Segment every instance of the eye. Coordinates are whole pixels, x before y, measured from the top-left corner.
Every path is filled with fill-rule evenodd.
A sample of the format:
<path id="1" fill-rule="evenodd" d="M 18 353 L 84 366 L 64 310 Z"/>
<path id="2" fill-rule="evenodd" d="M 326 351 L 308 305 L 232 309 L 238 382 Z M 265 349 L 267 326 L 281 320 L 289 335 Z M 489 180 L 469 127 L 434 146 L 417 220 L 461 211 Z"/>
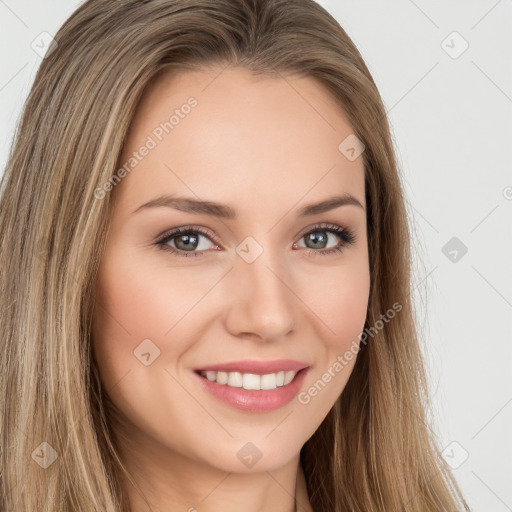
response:
<path id="1" fill-rule="evenodd" d="M 201 239 L 206 239 L 213 243 L 214 236 L 209 231 L 199 227 L 182 227 L 165 234 L 156 244 L 161 249 L 180 257 L 193 257 L 202 256 L 208 249 L 208 242 L 201 242 Z M 356 239 L 355 234 L 347 228 L 332 224 L 322 224 L 315 227 L 302 235 L 301 239 L 305 239 L 307 243 L 312 245 L 312 247 L 307 247 L 307 252 L 311 255 L 327 255 L 342 251 L 346 247 L 354 243 Z M 329 244 L 329 239 L 338 237 L 339 241 L 334 247 L 325 248 L 325 244 Z M 292 247 L 296 248 L 305 246 L 294 243 Z M 215 250 L 219 250 L 219 247 L 214 245 Z"/>
<path id="2" fill-rule="evenodd" d="M 308 253 L 314 255 L 329 255 L 335 253 L 340 252 L 348 246 L 354 244 L 356 239 L 355 234 L 347 228 L 332 224 L 322 224 L 315 227 L 301 236 L 301 240 L 305 239 L 307 243 L 311 244 L 312 248 L 308 246 Z M 329 238 L 337 238 L 340 240 L 334 247 L 325 248 L 325 245 L 329 243 Z M 294 243 L 294 247 L 299 246 Z M 324 250 L 317 250 L 319 249 L 326 249 Z M 330 237 L 329 235 L 335 235 Z"/>
<path id="3" fill-rule="evenodd" d="M 209 232 L 201 228 L 183 227 L 185 228 L 178 228 L 167 234 L 159 241 L 155 243 L 162 249 L 182 257 L 194 257 L 199 256 L 209 248 L 204 246 L 209 244 L 201 243 L 200 239 L 203 238 L 211 240 L 212 236 Z M 199 249 L 201 251 L 196 251 L 195 249 Z"/>

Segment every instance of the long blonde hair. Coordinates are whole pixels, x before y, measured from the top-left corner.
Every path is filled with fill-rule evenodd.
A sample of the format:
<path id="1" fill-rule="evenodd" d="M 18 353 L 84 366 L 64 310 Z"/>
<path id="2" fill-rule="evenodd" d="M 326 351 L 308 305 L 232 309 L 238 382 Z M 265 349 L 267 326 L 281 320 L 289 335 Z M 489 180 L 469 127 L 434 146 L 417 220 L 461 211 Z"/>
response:
<path id="1" fill-rule="evenodd" d="M 407 214 L 385 109 L 376 86 L 357 48 L 332 16 L 312 0 L 89 0 L 82 4 L 61 27 L 39 69 L 22 114 L 1 183 L 0 216 L 0 371 L 0 394 L 2 417 L 0 424 L 0 511 L 116 512 L 129 509 L 118 478 L 123 468 L 110 427 L 116 413 L 101 385 L 90 342 L 96 276 L 109 225 L 112 203 L 110 194 L 98 200 L 94 191 L 114 175 L 128 128 L 145 87 L 164 69 L 218 64 L 238 66 L 279 78 L 283 72 L 316 78 L 342 106 L 358 138 L 363 141 L 371 286 L 366 326 L 370 330 L 393 304 L 400 303 L 401 311 L 362 344 L 352 375 L 333 408 L 300 452 L 312 507 L 318 512 L 365 511 L 452 511 L 461 506 L 469 510 L 449 469 L 440 454 L 427 420 L 428 395 L 411 296 L 411 258 Z"/>

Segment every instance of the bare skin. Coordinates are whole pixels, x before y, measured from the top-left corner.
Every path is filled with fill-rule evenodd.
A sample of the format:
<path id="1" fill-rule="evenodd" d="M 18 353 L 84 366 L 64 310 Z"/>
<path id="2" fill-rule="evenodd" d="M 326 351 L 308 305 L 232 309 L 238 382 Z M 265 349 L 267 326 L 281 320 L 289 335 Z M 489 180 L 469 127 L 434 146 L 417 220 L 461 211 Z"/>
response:
<path id="1" fill-rule="evenodd" d="M 124 164 L 145 142 L 154 129 L 192 96 L 198 103 L 114 188 L 115 207 L 98 278 L 93 337 L 94 352 L 105 388 L 122 414 L 124 440 L 121 449 L 127 467 L 151 505 L 151 510 L 128 480 L 124 484 L 134 512 L 158 511 L 245 512 L 293 512 L 297 497 L 297 510 L 312 511 L 298 454 L 321 423 L 344 388 L 355 363 L 355 356 L 336 373 L 331 367 L 351 347 L 364 328 L 370 288 L 363 159 L 348 160 L 337 147 L 353 131 L 343 111 L 321 85 L 310 78 L 256 76 L 242 68 L 213 67 L 164 75 L 151 85 L 138 108 L 120 160 Z M 249 359 L 260 360 L 290 359 L 307 362 L 311 366 L 301 387 L 303 395 L 330 370 L 331 378 L 320 391 L 310 393 L 308 404 L 295 399 L 274 411 L 250 412 L 234 408 L 206 392 L 194 370 L 199 366 Z M 165 206 L 138 209 L 141 205 L 165 193 L 226 204 L 238 213 L 236 219 L 222 219 L 204 213 L 184 212 Z M 178 227 L 204 227 L 209 235 L 197 234 L 197 243 L 185 245 L 182 233 L 165 244 L 179 253 L 201 253 L 187 258 L 162 249 L 156 242 L 165 234 Z M 302 218 L 297 214 L 303 206 L 349 193 L 362 205 L 347 204 Z M 249 442 L 258 448 L 262 458 L 249 468 L 236 455 Z M 326 230 L 322 223 L 348 228 L 356 237 L 340 251 L 330 250 L 344 243 L 341 235 Z M 264 250 L 249 264 L 236 249 L 243 246 L 254 252 L 256 245 L 244 245 L 249 236 Z M 146 338 L 153 361 L 147 366 L 133 353 Z M 306 234 L 316 232 L 316 241 Z"/>

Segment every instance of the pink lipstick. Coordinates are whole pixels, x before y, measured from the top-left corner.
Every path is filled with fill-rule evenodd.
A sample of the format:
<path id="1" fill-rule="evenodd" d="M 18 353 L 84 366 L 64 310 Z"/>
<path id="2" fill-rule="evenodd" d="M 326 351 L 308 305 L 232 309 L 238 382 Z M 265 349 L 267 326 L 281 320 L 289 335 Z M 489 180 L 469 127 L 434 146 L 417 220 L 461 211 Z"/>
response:
<path id="1" fill-rule="evenodd" d="M 303 362 L 288 360 L 262 361 L 246 360 L 242 361 L 220 364 L 214 364 L 196 368 L 195 373 L 206 391 L 217 399 L 237 409 L 248 412 L 263 412 L 275 410 L 289 403 L 299 392 L 305 377 L 309 369 L 309 365 Z"/>

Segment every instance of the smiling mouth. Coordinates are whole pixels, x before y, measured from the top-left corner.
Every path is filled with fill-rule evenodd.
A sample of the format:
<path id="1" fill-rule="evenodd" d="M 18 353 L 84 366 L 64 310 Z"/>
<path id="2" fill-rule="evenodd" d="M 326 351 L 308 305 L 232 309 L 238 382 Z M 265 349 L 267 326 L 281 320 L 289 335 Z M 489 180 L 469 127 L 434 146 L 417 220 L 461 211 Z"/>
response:
<path id="1" fill-rule="evenodd" d="M 246 390 L 258 390 L 267 391 L 277 389 L 286 386 L 294 380 L 298 375 L 308 368 L 304 368 L 299 371 L 281 371 L 261 375 L 252 373 L 212 371 L 210 370 L 205 371 L 201 370 L 195 372 L 212 383 L 235 388 L 242 388 Z"/>

